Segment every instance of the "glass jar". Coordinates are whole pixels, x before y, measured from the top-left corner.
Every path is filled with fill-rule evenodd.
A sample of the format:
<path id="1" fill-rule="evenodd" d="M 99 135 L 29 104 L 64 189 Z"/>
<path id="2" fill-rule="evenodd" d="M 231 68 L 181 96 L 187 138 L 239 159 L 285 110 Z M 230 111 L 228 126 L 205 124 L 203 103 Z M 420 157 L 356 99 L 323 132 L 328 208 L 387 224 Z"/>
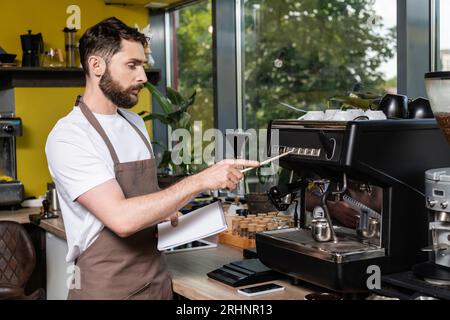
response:
<path id="1" fill-rule="evenodd" d="M 248 221 L 241 221 L 239 224 L 239 236 L 243 238 L 247 238 L 248 236 Z"/>
<path id="2" fill-rule="evenodd" d="M 264 222 L 264 224 L 258 224 L 257 228 L 258 227 L 260 229 L 262 230 L 260 231 L 267 231 L 267 226 Z"/>
<path id="3" fill-rule="evenodd" d="M 232 220 L 232 234 L 238 236 L 239 234 L 239 225 L 240 223 L 243 219 L 243 217 L 234 217 Z"/>
<path id="4" fill-rule="evenodd" d="M 258 232 L 262 232 L 265 231 L 265 226 L 261 225 L 258 225 L 256 230 L 257 234 Z"/>
<path id="5" fill-rule="evenodd" d="M 272 230 L 277 230 L 277 226 L 276 223 L 270 222 L 272 223 L 268 223 L 267 226 L 267 230 L 271 231 Z"/>
<path id="6" fill-rule="evenodd" d="M 248 239 L 250 240 L 254 240 L 256 239 L 256 235 L 257 225 L 255 224 L 250 224 L 248 227 Z"/>

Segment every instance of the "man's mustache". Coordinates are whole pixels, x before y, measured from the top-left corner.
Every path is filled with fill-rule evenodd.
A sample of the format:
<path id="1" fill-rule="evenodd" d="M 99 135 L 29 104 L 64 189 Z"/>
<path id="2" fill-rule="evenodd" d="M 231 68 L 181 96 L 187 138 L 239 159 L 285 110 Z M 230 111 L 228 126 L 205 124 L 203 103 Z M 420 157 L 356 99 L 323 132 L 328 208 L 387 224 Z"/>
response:
<path id="1" fill-rule="evenodd" d="M 144 85 L 142 84 L 138 84 L 140 85 L 136 85 L 129 88 L 128 91 L 139 90 L 139 91 L 143 89 L 144 87 Z"/>

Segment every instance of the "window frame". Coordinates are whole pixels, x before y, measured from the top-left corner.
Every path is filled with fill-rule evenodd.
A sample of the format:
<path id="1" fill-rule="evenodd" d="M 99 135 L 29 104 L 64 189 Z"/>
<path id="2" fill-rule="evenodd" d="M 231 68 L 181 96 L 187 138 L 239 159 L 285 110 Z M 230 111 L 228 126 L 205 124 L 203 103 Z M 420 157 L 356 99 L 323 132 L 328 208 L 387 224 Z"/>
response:
<path id="1" fill-rule="evenodd" d="M 214 126 L 223 133 L 228 129 L 242 129 L 244 120 L 242 74 L 242 47 L 240 31 L 241 25 L 240 21 L 242 0 L 212 0 L 213 28 L 213 58 L 214 90 Z M 412 97 L 426 96 L 424 81 L 417 81 L 424 79 L 424 74 L 436 68 L 436 46 L 438 30 L 436 23 L 440 0 L 397 0 L 397 65 L 398 93 Z M 198 2 L 191 0 L 165 10 L 151 10 L 150 18 L 154 36 L 152 48 L 157 63 L 155 67 L 163 70 L 158 88 L 163 92 L 170 79 L 170 68 L 167 64 L 169 52 L 167 39 L 170 35 L 168 28 L 168 12 Z M 167 127 L 155 123 L 153 127 L 153 134 L 156 140 L 167 146 L 168 138 L 168 132 Z M 153 110 L 159 111 L 160 107 L 153 101 Z"/>

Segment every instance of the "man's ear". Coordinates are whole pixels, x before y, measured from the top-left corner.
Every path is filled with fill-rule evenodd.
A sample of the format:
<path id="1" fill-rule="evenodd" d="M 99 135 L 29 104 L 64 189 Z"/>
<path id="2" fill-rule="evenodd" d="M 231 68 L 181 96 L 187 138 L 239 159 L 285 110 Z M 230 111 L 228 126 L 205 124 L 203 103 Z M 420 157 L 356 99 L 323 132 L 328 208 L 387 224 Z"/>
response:
<path id="1" fill-rule="evenodd" d="M 106 70 L 106 64 L 105 60 L 101 57 L 97 56 L 90 56 L 88 59 L 88 63 L 90 71 L 90 75 L 91 74 L 97 77 L 102 77 Z"/>

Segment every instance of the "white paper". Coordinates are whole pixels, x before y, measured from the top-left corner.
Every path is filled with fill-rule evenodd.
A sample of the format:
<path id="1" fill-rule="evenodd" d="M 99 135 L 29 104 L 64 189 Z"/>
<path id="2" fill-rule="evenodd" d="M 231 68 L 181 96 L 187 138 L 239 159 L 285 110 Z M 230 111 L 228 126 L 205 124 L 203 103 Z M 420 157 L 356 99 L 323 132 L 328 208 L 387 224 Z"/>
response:
<path id="1" fill-rule="evenodd" d="M 162 251 L 191 242 L 211 236 L 226 230 L 227 226 L 221 202 L 219 201 L 198 209 L 180 217 L 177 227 L 173 227 L 169 221 L 158 224 L 158 250 Z"/>

